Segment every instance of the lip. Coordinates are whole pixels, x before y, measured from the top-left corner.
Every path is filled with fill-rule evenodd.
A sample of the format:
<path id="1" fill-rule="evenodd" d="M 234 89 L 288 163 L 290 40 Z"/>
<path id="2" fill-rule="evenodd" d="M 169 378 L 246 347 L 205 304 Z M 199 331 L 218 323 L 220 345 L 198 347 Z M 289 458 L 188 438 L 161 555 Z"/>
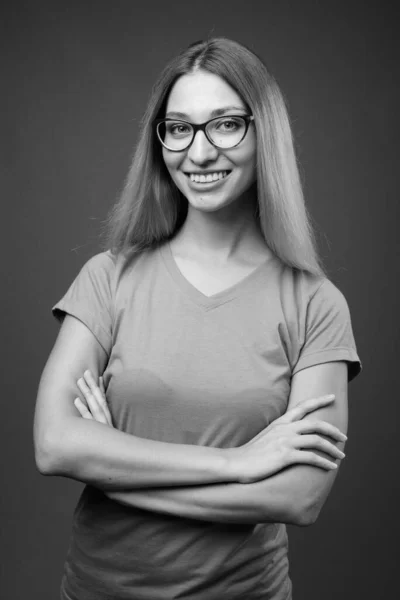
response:
<path id="1" fill-rule="evenodd" d="M 232 169 L 224 168 L 226 169 L 215 169 L 207 171 L 201 170 L 203 171 L 185 171 L 183 172 L 187 175 L 193 174 L 200 175 L 205 175 L 223 172 L 227 172 L 228 174 L 230 173 Z"/>
<path id="2" fill-rule="evenodd" d="M 229 177 L 232 171 L 229 171 L 227 175 L 221 179 L 218 179 L 214 181 L 208 182 L 195 182 L 190 179 L 190 174 L 184 173 L 190 187 L 195 190 L 206 190 L 218 187 L 222 185 Z M 206 175 L 206 172 L 199 172 L 195 174 L 202 174 Z M 221 172 L 219 171 L 212 171 L 215 172 Z M 195 172 L 190 172 L 193 173 Z"/>

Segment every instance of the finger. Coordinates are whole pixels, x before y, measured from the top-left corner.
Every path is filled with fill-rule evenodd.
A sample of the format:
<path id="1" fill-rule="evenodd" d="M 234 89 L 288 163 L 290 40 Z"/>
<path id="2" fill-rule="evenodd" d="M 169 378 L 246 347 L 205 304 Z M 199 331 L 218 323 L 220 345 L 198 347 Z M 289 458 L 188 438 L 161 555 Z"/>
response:
<path id="1" fill-rule="evenodd" d="M 95 412 L 96 420 L 107 423 L 108 425 L 112 426 L 112 419 L 106 400 L 105 394 L 97 384 L 90 370 L 86 370 L 84 373 L 84 381 L 86 384 L 87 388 L 97 404 L 97 409 L 103 412 L 102 416 L 99 412 Z M 87 402 L 94 401 L 90 397 Z M 104 382 L 103 384 L 103 390 L 104 388 Z M 95 406 L 93 410 L 96 410 Z"/>
<path id="2" fill-rule="evenodd" d="M 86 383 L 91 392 L 98 400 L 102 399 L 102 392 L 100 388 L 97 384 L 95 379 L 90 370 L 86 370 L 83 375 L 84 380 Z"/>
<path id="3" fill-rule="evenodd" d="M 106 418 L 109 425 L 112 426 L 113 426 L 111 413 L 108 407 L 106 398 L 104 396 L 102 402 L 101 406 Z"/>
<path id="4" fill-rule="evenodd" d="M 109 425 L 113 426 L 111 414 L 108 407 L 105 388 L 103 376 L 99 376 L 99 387 L 103 397 L 103 402 L 102 406 L 107 418 Z"/>
<path id="5" fill-rule="evenodd" d="M 318 450 L 330 455 L 335 459 L 339 459 L 342 460 L 345 456 L 345 454 L 331 442 L 325 439 L 318 435 L 301 435 L 296 441 L 297 448 L 302 449 L 306 448 L 309 449 Z"/>
<path id="6" fill-rule="evenodd" d="M 90 395 L 91 392 L 84 378 L 82 377 L 77 380 L 77 384 L 80 390 L 85 397 L 86 399 L 86 396 Z"/>
<path id="7" fill-rule="evenodd" d="M 94 378 L 92 374 L 89 370 L 88 370 L 84 372 L 83 376 L 83 380 L 91 394 L 99 401 L 99 404 L 101 404 L 102 397 L 102 393 Z"/>
<path id="8" fill-rule="evenodd" d="M 338 464 L 313 452 L 301 450 L 298 450 L 293 453 L 292 457 L 293 463 L 300 464 L 306 464 L 314 466 L 321 468 L 325 470 L 334 470 L 338 468 Z"/>
<path id="9" fill-rule="evenodd" d="M 94 394 L 88 386 L 86 382 L 82 377 L 77 382 L 77 384 L 82 393 L 83 394 L 89 409 L 92 415 L 96 421 L 106 424 L 108 424 L 104 411 L 102 407 L 102 398 L 99 389 L 98 394 Z"/>
<path id="10" fill-rule="evenodd" d="M 107 419 L 109 425 L 113 427 L 111 414 L 107 403 L 106 393 L 104 383 L 103 377 L 99 375 L 99 383 L 98 387 L 100 391 L 101 396 L 101 400 L 100 402 L 103 410 Z"/>
<path id="11" fill-rule="evenodd" d="M 105 407 L 106 410 L 108 410 L 105 400 L 104 382 L 102 385 L 102 389 L 96 382 L 93 376 L 88 369 L 84 374 L 84 380 L 89 388 L 91 393 L 95 396 L 100 406 Z M 99 383 L 102 378 L 99 376 Z"/>
<path id="12" fill-rule="evenodd" d="M 88 409 L 85 405 L 81 400 L 79 397 L 74 400 L 74 404 L 77 409 L 83 418 L 90 419 L 94 420 L 93 419 L 93 417 Z"/>
<path id="13" fill-rule="evenodd" d="M 298 434 L 316 433 L 330 437 L 335 440 L 342 442 L 344 442 L 347 440 L 347 436 L 338 428 L 332 424 L 326 421 L 318 420 L 304 419 L 294 424 L 295 429 Z"/>
<path id="14" fill-rule="evenodd" d="M 104 410 L 109 421 L 109 424 L 112 425 L 112 419 L 111 414 L 108 407 L 106 394 L 103 376 L 99 376 L 99 387 L 102 394 L 104 400 L 103 407 Z"/>
<path id="15" fill-rule="evenodd" d="M 300 403 L 295 407 L 287 412 L 282 418 L 281 416 L 281 422 L 292 422 L 300 420 L 304 418 L 308 414 L 318 409 L 326 406 L 332 403 L 335 399 L 335 395 L 331 394 L 330 395 L 320 396 L 322 397 L 308 399 Z"/>

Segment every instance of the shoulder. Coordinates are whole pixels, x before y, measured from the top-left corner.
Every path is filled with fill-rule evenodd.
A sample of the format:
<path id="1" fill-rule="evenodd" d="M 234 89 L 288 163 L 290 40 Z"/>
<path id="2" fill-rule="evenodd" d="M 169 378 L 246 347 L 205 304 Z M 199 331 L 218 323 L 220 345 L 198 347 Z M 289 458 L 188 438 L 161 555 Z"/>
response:
<path id="1" fill-rule="evenodd" d="M 86 289 L 97 288 L 101 288 L 109 291 L 112 289 L 117 266 L 117 257 L 115 256 L 109 250 L 97 254 L 88 259 L 82 266 L 74 282 L 74 284 Z"/>
<path id="2" fill-rule="evenodd" d="M 96 280 L 106 282 L 112 287 L 116 285 L 126 267 L 126 260 L 124 256 L 113 252 L 110 249 L 94 255 L 83 264 L 80 275 L 88 277 L 94 281 Z"/>
<path id="3" fill-rule="evenodd" d="M 341 304 L 345 301 L 343 294 L 339 289 L 329 278 L 324 275 L 316 275 L 287 266 L 279 263 L 278 267 L 275 272 L 275 279 L 280 301 L 284 310 L 294 311 L 298 316 L 306 311 L 313 299 L 323 298 L 330 302 Z"/>
<path id="4" fill-rule="evenodd" d="M 154 273 L 157 260 L 157 248 L 152 248 L 135 252 L 119 253 L 114 253 L 110 249 L 92 256 L 82 267 L 81 275 L 85 276 L 91 280 L 100 284 L 107 285 L 112 295 L 122 290 L 132 290 L 133 286 L 148 279 Z"/>
<path id="5" fill-rule="evenodd" d="M 351 330 L 351 318 L 348 303 L 342 291 L 327 277 L 312 274 L 285 266 L 281 271 L 279 278 L 279 299 L 286 324 L 295 329 L 299 340 L 304 342 L 305 338 L 314 330 L 319 328 L 332 329 L 342 328 Z"/>
<path id="6" fill-rule="evenodd" d="M 338 308 L 347 306 L 347 302 L 343 293 L 329 278 L 324 275 L 315 275 L 285 266 L 281 270 L 279 281 L 281 296 L 287 302 L 292 302 L 299 310 L 307 310 L 310 305 L 320 303 L 328 305 L 336 305 Z"/>
<path id="7" fill-rule="evenodd" d="M 309 302 L 316 301 L 323 303 L 334 305 L 340 308 L 344 309 L 347 305 L 347 301 L 342 291 L 328 278 L 324 277 L 319 281 L 318 285 L 314 288 L 312 290 L 309 297 Z"/>
<path id="8" fill-rule="evenodd" d="M 101 252 L 93 256 L 87 260 L 84 264 L 82 268 L 88 271 L 94 272 L 103 272 L 112 273 L 116 268 L 118 264 L 121 260 L 118 256 L 112 253 L 111 250 L 106 250 L 108 251 Z"/>

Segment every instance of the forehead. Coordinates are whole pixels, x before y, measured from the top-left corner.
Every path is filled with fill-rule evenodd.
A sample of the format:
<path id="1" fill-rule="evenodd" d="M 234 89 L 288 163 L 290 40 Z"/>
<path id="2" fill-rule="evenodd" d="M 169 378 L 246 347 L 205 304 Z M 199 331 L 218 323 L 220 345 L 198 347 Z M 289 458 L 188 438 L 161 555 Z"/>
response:
<path id="1" fill-rule="evenodd" d="M 203 71 L 198 71 L 182 76 L 176 81 L 171 90 L 167 101 L 166 112 L 174 112 L 185 113 L 188 117 L 199 118 L 207 118 L 212 111 L 227 107 L 234 107 L 238 109 L 245 110 L 245 105 L 236 91 L 222 78 L 214 74 Z"/>

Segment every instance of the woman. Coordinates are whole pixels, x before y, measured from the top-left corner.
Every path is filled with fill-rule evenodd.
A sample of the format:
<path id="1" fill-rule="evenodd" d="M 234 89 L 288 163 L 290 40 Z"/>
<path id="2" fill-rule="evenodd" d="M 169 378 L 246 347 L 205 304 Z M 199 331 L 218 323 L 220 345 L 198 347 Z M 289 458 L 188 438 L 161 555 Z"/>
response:
<path id="1" fill-rule="evenodd" d="M 41 379 L 35 421 L 35 444 L 38 469 L 44 474 L 69 476 L 87 484 L 75 512 L 72 536 L 61 591 L 64 600 L 225 599 L 291 599 L 291 584 L 288 572 L 286 523 L 306 525 L 314 522 L 329 492 L 342 458 L 347 426 L 347 384 L 360 370 L 346 299 L 325 276 L 317 256 L 303 200 L 288 118 L 279 88 L 258 57 L 239 44 L 221 37 L 192 45 L 167 66 L 154 89 L 142 126 L 141 136 L 125 189 L 109 220 L 109 249 L 88 261 L 62 300 L 52 310 L 63 323 Z"/>

